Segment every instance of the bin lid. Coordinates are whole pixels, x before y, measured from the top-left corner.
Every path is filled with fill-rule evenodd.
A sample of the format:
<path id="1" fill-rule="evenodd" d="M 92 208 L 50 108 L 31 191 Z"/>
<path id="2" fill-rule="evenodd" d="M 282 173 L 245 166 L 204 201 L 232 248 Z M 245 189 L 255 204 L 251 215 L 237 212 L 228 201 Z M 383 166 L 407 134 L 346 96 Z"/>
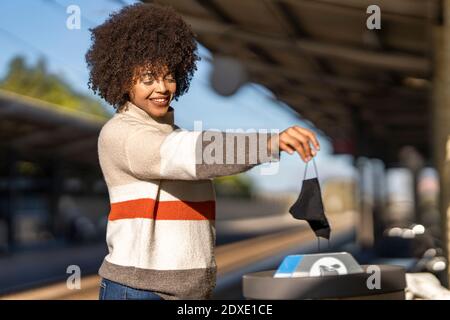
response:
<path id="1" fill-rule="evenodd" d="M 245 298 L 250 299 L 285 300 L 342 298 L 375 295 L 404 290 L 406 286 L 405 271 L 404 267 L 392 265 L 362 265 L 363 272 L 343 275 L 329 275 L 318 277 L 274 278 L 275 270 L 250 273 L 243 276 L 243 294 Z M 373 278 L 378 276 L 373 270 L 379 270 L 379 283 Z M 368 283 L 370 284 L 373 289 L 369 289 Z"/>

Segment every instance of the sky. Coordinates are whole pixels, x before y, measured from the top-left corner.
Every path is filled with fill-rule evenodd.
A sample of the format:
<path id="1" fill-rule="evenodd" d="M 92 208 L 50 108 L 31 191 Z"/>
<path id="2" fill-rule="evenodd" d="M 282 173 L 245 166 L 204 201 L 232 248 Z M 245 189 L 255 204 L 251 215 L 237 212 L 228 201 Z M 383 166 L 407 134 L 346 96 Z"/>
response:
<path id="1" fill-rule="evenodd" d="M 46 58 L 49 70 L 64 77 L 73 88 L 82 93 L 94 96 L 87 87 L 88 73 L 84 56 L 90 45 L 90 33 L 88 29 L 102 23 L 113 12 L 119 10 L 125 5 L 136 2 L 131 0 L 100 0 L 96 1 L 80 0 L 18 0 L 0 2 L 0 78 L 5 75 L 9 60 L 19 54 L 24 56 L 28 64 L 33 64 L 41 57 Z M 276 100 L 268 89 L 253 83 L 244 84 L 232 97 L 219 96 L 211 87 L 209 78 L 213 67 L 206 57 L 213 58 L 210 52 L 200 44 L 199 53 L 204 58 L 199 62 L 188 92 L 171 104 L 175 110 L 175 124 L 191 131 L 194 127 L 194 121 L 202 121 L 202 128 L 223 130 L 232 129 L 276 129 L 282 131 L 294 125 L 310 128 L 318 134 L 321 150 L 316 158 L 320 181 L 333 177 L 350 177 L 355 175 L 350 156 L 333 156 L 329 137 L 323 135 L 307 121 L 283 103 Z M 301 185 L 305 164 L 297 154 L 289 155 L 283 151 L 277 173 L 272 175 L 262 175 L 260 165 L 246 173 L 254 182 L 257 190 L 268 192 L 299 192 Z M 81 11 L 81 28 L 71 30 L 66 27 L 66 21 L 69 15 L 66 10 L 69 5 L 78 5 Z M 312 164 L 308 169 L 307 177 L 315 176 Z M 106 110 L 113 112 L 113 108 L 104 103 Z"/>

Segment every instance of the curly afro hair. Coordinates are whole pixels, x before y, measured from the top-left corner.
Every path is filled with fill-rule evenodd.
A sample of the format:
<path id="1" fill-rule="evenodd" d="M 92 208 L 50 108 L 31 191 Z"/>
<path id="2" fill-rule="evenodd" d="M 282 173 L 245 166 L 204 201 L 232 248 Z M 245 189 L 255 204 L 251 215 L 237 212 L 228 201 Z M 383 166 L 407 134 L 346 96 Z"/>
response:
<path id="1" fill-rule="evenodd" d="M 111 14 L 104 23 L 94 28 L 90 29 L 92 44 L 85 57 L 90 72 L 88 86 L 116 109 L 119 110 L 129 98 L 128 93 L 137 78 L 139 73 L 143 71 L 151 72 L 156 75 L 160 75 L 166 67 L 176 79 L 177 88 L 173 98 L 176 100 L 189 89 L 189 85 L 194 72 L 197 70 L 196 61 L 201 59 L 197 53 L 196 36 L 192 30 L 172 8 L 153 4 L 145 4 L 139 3 L 124 7 L 118 12 Z"/>

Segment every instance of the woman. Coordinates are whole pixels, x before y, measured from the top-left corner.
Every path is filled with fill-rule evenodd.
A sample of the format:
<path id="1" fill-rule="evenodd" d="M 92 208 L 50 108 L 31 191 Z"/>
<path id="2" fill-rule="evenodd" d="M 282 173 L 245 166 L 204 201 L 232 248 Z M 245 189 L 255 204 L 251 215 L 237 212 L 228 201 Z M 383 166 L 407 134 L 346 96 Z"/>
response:
<path id="1" fill-rule="evenodd" d="M 116 114 L 102 127 L 98 142 L 99 161 L 108 189 L 111 203 L 106 238 L 109 251 L 99 271 L 101 278 L 100 299 L 210 299 L 216 278 L 216 265 L 214 256 L 215 236 L 215 196 L 212 178 L 243 172 L 263 162 L 279 161 L 281 149 L 291 154 L 297 151 L 304 161 L 309 161 L 316 153 L 310 143 L 318 150 L 319 145 L 314 133 L 296 125 L 279 134 L 271 135 L 257 133 L 237 134 L 209 131 L 183 131 L 174 124 L 174 110 L 170 105 L 172 99 L 177 99 L 187 91 L 198 60 L 195 36 L 191 29 L 173 9 L 151 4 L 134 4 L 111 15 L 106 22 L 92 30 L 92 45 L 85 56 L 90 70 L 89 87 L 116 108 Z M 212 149 L 211 142 L 243 139 L 244 144 L 217 144 Z M 252 148 L 255 141 L 263 142 Z"/>

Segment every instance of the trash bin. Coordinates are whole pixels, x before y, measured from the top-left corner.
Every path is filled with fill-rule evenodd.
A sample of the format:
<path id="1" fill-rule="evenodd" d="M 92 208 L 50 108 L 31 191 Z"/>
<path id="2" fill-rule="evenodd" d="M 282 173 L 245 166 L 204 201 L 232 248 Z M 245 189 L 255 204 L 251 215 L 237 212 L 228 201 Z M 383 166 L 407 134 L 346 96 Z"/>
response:
<path id="1" fill-rule="evenodd" d="M 388 300 L 404 300 L 406 283 L 405 271 L 404 267 L 391 265 L 377 265 L 371 268 L 367 265 L 361 265 L 362 272 L 345 274 L 330 274 L 319 276 L 285 277 L 274 277 L 276 270 L 272 270 L 252 273 L 247 274 L 243 276 L 243 295 L 246 299 L 253 300 L 289 300 L 312 299 L 365 299 Z M 379 270 L 378 279 L 375 287 L 371 285 L 374 275 L 373 269 Z"/>

